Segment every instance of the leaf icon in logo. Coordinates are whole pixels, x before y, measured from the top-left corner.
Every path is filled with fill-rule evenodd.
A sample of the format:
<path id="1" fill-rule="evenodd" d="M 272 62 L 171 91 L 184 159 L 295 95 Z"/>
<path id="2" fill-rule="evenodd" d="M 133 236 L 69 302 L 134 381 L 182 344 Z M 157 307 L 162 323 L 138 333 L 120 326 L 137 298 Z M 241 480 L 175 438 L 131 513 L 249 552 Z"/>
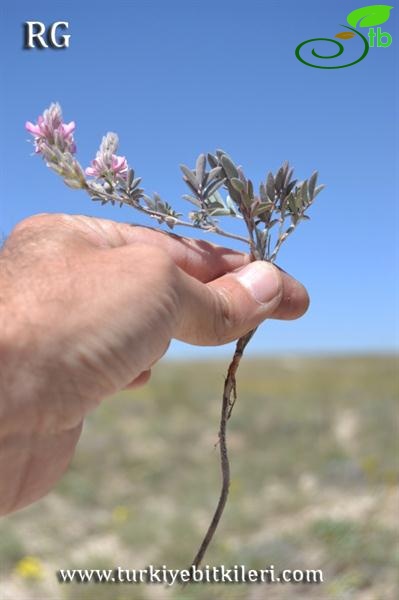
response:
<path id="1" fill-rule="evenodd" d="M 352 27 L 356 27 L 358 25 L 361 27 L 370 27 L 382 24 L 388 20 L 390 15 L 390 10 L 394 7 L 387 5 L 378 4 L 363 7 L 352 11 L 347 17 L 347 21 Z"/>
<path id="2" fill-rule="evenodd" d="M 341 32 L 337 33 L 334 37 L 342 39 L 349 39 L 355 37 L 355 33 L 354 33 L 350 31 L 346 32 Z"/>

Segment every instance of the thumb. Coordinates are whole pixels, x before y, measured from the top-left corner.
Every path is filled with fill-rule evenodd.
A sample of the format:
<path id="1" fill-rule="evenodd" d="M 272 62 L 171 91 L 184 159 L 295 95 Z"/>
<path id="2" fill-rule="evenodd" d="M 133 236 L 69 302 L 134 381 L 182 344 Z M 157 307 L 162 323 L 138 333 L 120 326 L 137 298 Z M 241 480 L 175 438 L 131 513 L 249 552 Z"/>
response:
<path id="1" fill-rule="evenodd" d="M 279 318 L 291 318 L 299 316 L 306 310 L 308 303 L 307 293 L 303 286 L 271 264 L 264 261 L 255 261 L 238 270 L 227 274 L 205 285 L 180 270 L 178 291 L 181 314 L 174 337 L 192 344 L 205 345 L 216 345 L 226 343 L 238 338 L 257 326 L 266 318 L 275 315 Z"/>

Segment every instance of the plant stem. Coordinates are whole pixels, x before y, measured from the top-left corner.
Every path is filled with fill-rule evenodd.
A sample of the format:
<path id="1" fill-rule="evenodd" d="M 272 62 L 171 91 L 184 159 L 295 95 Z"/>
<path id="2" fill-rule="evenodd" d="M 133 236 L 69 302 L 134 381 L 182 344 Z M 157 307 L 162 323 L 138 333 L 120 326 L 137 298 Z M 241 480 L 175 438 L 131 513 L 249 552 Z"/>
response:
<path id="1" fill-rule="evenodd" d="M 226 440 L 227 422 L 230 417 L 233 406 L 237 397 L 236 392 L 236 374 L 246 346 L 256 332 L 256 328 L 238 339 L 233 357 L 230 363 L 225 380 L 223 394 L 219 431 L 220 462 L 222 475 L 222 486 L 217 506 L 211 522 L 200 546 L 198 551 L 191 564 L 191 568 L 199 566 L 213 538 L 224 510 L 229 493 L 230 481 L 230 467 Z"/>
<path id="2" fill-rule="evenodd" d="M 296 227 L 296 222 L 295 224 L 291 224 L 286 231 L 286 232 L 279 236 L 278 241 L 277 241 L 274 249 L 268 260 L 273 263 L 275 260 L 283 242 L 287 239 L 288 236 L 292 234 Z"/>
<path id="3" fill-rule="evenodd" d="M 200 229 L 205 232 L 214 233 L 218 235 L 239 241 L 251 246 L 251 240 L 239 235 L 224 231 L 215 224 L 207 227 L 199 226 L 187 221 L 184 221 L 175 217 L 169 217 L 163 213 L 144 207 L 137 203 L 132 203 L 112 194 L 103 191 L 94 190 L 96 196 L 102 198 L 107 201 L 112 201 L 125 204 L 134 208 L 139 211 L 144 213 L 153 218 L 160 219 L 164 222 L 168 219 L 173 222 L 173 225 L 176 225 L 188 227 L 196 229 Z M 86 189 L 92 191 L 88 186 Z"/>
<path id="4" fill-rule="evenodd" d="M 220 463 L 222 478 L 222 484 L 218 502 L 213 517 L 197 553 L 194 558 L 190 566 L 191 568 L 199 566 L 213 538 L 223 513 L 228 498 L 230 483 L 230 465 L 227 446 L 227 423 L 231 415 L 237 397 L 236 384 L 236 375 L 245 349 L 258 328 L 256 327 L 237 340 L 234 354 L 228 368 L 224 384 L 221 413 L 218 436 L 219 440 L 220 458 Z M 253 231 L 249 223 L 245 220 L 250 238 L 250 261 L 262 260 L 262 251 L 260 247 L 255 245 L 253 238 Z"/>

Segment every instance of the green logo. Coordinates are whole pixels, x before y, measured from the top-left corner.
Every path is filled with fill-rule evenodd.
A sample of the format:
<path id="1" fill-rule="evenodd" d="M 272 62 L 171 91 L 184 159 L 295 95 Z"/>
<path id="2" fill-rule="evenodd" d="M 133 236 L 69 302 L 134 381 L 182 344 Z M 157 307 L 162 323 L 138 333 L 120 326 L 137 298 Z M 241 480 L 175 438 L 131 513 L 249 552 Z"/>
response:
<path id="1" fill-rule="evenodd" d="M 367 56 L 369 49 L 374 47 L 383 48 L 390 46 L 392 42 L 392 36 L 388 33 L 382 31 L 380 26 L 375 30 L 375 26 L 385 23 L 389 18 L 392 6 L 384 5 L 372 5 L 359 8 L 349 13 L 347 17 L 347 21 L 349 25 L 342 25 L 347 31 L 340 32 L 335 35 L 335 38 L 346 40 L 357 37 L 361 39 L 362 43 L 362 52 L 359 58 L 343 65 L 317 65 L 307 61 L 301 55 L 302 48 L 306 45 L 321 41 L 329 42 L 335 45 L 337 50 L 334 54 L 328 55 L 318 54 L 314 48 L 312 48 L 311 54 L 318 59 L 329 60 L 336 58 L 342 55 L 345 49 L 343 44 L 335 39 L 327 38 L 314 38 L 300 43 L 295 50 L 295 54 L 298 60 L 304 64 L 311 67 L 323 69 L 336 69 L 348 67 L 360 62 Z M 356 27 L 370 28 L 365 36 Z"/>

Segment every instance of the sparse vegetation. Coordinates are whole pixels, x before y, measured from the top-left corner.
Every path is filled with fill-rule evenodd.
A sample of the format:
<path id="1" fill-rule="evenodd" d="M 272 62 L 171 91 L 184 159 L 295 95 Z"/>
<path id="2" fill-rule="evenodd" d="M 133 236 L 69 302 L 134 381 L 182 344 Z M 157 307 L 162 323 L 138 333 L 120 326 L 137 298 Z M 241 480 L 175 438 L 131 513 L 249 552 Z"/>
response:
<path id="1" fill-rule="evenodd" d="M 219 411 L 218 386 L 224 374 L 224 361 L 180 364 L 166 361 L 155 368 L 151 382 L 140 391 L 124 392 L 106 402 L 89 417 L 72 466 L 55 491 L 39 503 L 0 521 L 1 600 L 107 600 L 149 599 L 194 600 L 238 598 L 252 600 L 270 599 L 393 600 L 397 597 L 398 527 L 396 484 L 398 480 L 397 395 L 394 357 L 250 359 L 242 365 L 240 384 L 242 401 L 237 405 L 230 432 L 232 483 L 230 500 L 221 529 L 205 561 L 210 564 L 244 564 L 249 568 L 323 568 L 326 577 L 323 586 L 284 585 L 196 586 L 165 588 L 100 585 L 59 585 L 54 572 L 60 568 L 110 568 L 120 565 L 137 569 L 151 563 L 176 568 L 186 564 L 191 556 L 193 540 L 200 539 L 218 492 L 217 416 Z M 25 556 L 37 557 L 44 575 L 34 586 L 14 569 Z"/>

